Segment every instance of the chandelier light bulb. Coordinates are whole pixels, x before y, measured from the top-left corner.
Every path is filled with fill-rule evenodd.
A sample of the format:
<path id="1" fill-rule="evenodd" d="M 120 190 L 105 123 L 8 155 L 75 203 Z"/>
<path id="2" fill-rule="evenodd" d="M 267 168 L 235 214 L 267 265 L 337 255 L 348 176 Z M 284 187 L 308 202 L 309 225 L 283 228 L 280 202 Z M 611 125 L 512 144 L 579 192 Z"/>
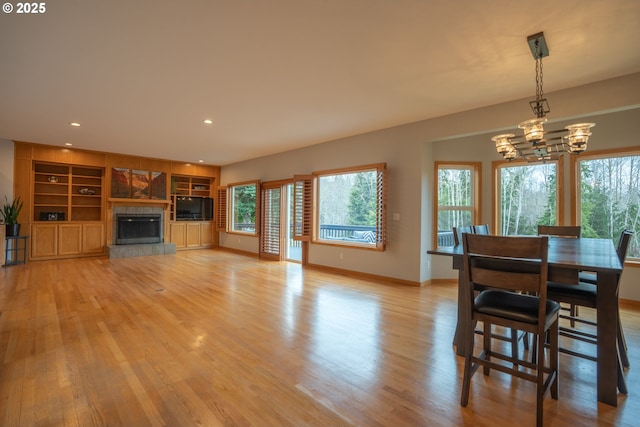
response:
<path id="1" fill-rule="evenodd" d="M 509 140 L 515 136 L 515 135 L 511 133 L 507 134 L 503 134 L 497 135 L 491 138 L 495 143 L 497 152 L 503 156 L 506 160 L 512 160 L 517 157 L 517 152 Z"/>
<path id="2" fill-rule="evenodd" d="M 569 134 L 565 137 L 571 153 L 578 154 L 583 152 L 586 150 L 589 137 L 592 133 L 591 134 L 590 128 L 595 126 L 595 123 L 580 123 L 566 126 L 565 129 L 569 130 Z"/>
<path id="3" fill-rule="evenodd" d="M 524 134 L 526 140 L 535 144 L 544 138 L 544 123 L 548 120 L 543 117 L 541 118 L 536 118 L 524 121 L 519 124 L 517 128 L 523 129 Z"/>

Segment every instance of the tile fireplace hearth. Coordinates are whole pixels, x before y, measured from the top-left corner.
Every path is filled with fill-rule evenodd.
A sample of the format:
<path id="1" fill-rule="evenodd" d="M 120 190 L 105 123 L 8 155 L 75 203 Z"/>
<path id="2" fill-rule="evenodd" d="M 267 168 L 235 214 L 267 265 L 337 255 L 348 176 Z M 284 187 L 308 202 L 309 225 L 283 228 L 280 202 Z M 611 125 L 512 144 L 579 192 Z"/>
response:
<path id="1" fill-rule="evenodd" d="M 156 206 L 113 206 L 112 219 L 113 243 L 108 247 L 108 258 L 123 258 L 154 255 L 176 254 L 176 245 L 172 243 L 164 243 L 164 209 Z"/>

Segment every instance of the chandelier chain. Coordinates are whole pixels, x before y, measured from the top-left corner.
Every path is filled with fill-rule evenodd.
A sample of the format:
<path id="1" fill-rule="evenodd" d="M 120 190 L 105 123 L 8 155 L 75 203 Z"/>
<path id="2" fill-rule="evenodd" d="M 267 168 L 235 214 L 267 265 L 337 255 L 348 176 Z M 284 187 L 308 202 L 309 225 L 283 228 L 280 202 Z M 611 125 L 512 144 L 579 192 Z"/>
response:
<path id="1" fill-rule="evenodd" d="M 536 99 L 538 102 L 543 99 L 543 73 L 542 56 L 539 49 L 538 42 L 537 40 L 536 43 Z"/>

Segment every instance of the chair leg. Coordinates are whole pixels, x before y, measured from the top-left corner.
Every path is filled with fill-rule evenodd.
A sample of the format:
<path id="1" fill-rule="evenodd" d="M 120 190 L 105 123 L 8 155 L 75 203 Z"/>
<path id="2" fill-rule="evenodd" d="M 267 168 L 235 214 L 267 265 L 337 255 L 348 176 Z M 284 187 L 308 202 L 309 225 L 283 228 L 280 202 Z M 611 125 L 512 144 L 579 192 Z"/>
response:
<path id="1" fill-rule="evenodd" d="M 536 335 L 537 363 L 536 399 L 536 427 L 543 427 L 543 415 L 544 383 L 544 339 L 540 336 Z"/>
<path id="2" fill-rule="evenodd" d="M 491 360 L 491 356 L 490 356 L 492 344 L 491 337 L 491 329 L 492 325 L 487 322 L 483 322 L 484 324 L 483 339 L 483 349 L 485 354 L 485 358 L 487 361 Z M 488 365 L 483 365 L 483 371 L 484 375 L 490 375 L 490 369 Z"/>
<path id="3" fill-rule="evenodd" d="M 577 305 L 571 304 L 569 310 L 571 319 L 570 320 L 570 325 L 573 329 L 575 326 L 575 320 L 572 319 L 576 317 L 577 317 L 579 312 L 579 309 Z"/>
<path id="4" fill-rule="evenodd" d="M 519 357 L 518 346 L 518 330 L 514 329 L 511 329 L 511 337 L 510 335 L 512 351 L 511 353 L 512 357 L 514 360 L 514 365 L 518 365 L 517 361 Z"/>
<path id="5" fill-rule="evenodd" d="M 620 356 L 621 362 L 623 367 L 626 368 L 630 367 L 630 364 L 628 356 L 628 349 L 624 335 L 624 330 L 623 332 L 620 316 L 618 310 L 618 324 L 617 333 L 618 349 Z"/>
<path id="6" fill-rule="evenodd" d="M 558 393 L 559 385 L 558 386 L 559 377 L 559 319 L 551 327 L 548 332 L 548 338 L 550 346 L 549 355 L 550 371 L 555 377 L 550 387 L 552 399 L 558 400 Z"/>
<path id="7" fill-rule="evenodd" d="M 536 364 L 537 362 L 537 358 L 538 344 L 537 335 L 532 335 L 532 342 L 531 359 L 531 363 Z"/>
<path id="8" fill-rule="evenodd" d="M 465 407 L 468 405 L 470 390 L 470 382 L 474 372 L 472 362 L 472 358 L 474 353 L 475 333 L 475 326 L 476 322 L 472 322 L 472 328 L 469 328 L 465 337 L 466 350 L 464 366 L 463 383 L 461 397 L 461 406 Z"/>
<path id="9" fill-rule="evenodd" d="M 617 369 L 617 386 L 620 393 L 624 394 L 628 394 L 628 390 L 624 376 L 623 368 L 621 363 L 618 359 L 616 363 Z"/>
<path id="10" fill-rule="evenodd" d="M 529 350 L 529 334 L 530 333 L 526 332 L 524 333 L 523 334 L 523 345 L 525 350 Z"/>

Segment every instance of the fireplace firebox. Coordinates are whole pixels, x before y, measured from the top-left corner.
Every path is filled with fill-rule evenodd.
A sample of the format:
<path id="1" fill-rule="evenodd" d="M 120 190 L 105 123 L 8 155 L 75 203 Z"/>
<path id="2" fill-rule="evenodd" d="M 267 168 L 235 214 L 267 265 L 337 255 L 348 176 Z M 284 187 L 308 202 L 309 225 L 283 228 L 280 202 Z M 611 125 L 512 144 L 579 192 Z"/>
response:
<path id="1" fill-rule="evenodd" d="M 145 244 L 162 242 L 162 216 L 154 214 L 117 214 L 116 219 L 116 239 L 115 244 L 120 245 Z"/>

